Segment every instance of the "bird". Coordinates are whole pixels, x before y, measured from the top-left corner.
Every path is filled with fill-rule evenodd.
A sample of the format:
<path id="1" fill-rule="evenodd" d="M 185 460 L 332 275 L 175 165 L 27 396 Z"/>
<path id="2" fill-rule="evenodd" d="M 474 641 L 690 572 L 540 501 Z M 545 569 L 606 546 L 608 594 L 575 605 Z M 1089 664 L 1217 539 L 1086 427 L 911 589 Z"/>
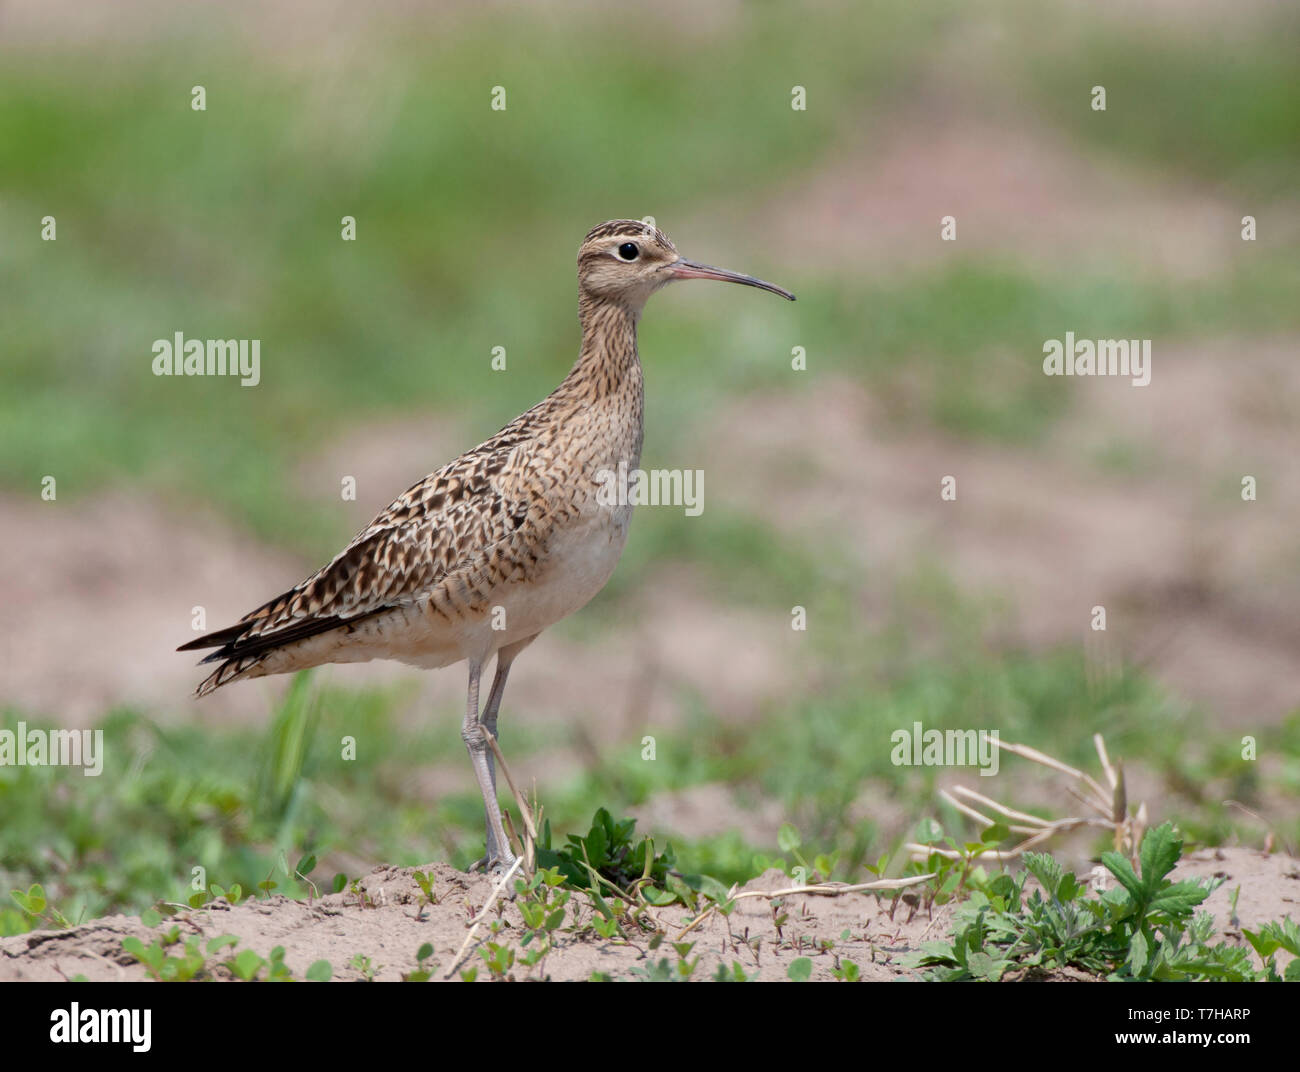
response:
<path id="1" fill-rule="evenodd" d="M 370 522 L 326 566 L 230 625 L 182 644 L 177 651 L 213 649 L 199 664 L 218 664 L 196 688 L 196 698 L 238 681 L 336 663 L 389 659 L 428 669 L 468 663 L 468 688 L 462 735 L 484 803 L 486 853 L 471 869 L 506 874 L 516 866 L 497 798 L 493 742 L 506 682 L 513 662 L 544 630 L 585 606 L 609 580 L 625 546 L 633 509 L 626 496 L 601 495 L 611 473 L 636 471 L 643 444 L 644 384 L 637 344 L 637 326 L 647 298 L 674 280 L 713 279 L 759 288 L 794 302 L 793 293 L 761 279 L 685 259 L 653 222 L 618 219 L 595 226 L 580 244 L 577 259 L 581 345 L 571 371 L 551 393 L 488 439 L 413 484 Z M 480 676 L 495 656 L 495 672 L 485 707 L 480 711 Z"/>

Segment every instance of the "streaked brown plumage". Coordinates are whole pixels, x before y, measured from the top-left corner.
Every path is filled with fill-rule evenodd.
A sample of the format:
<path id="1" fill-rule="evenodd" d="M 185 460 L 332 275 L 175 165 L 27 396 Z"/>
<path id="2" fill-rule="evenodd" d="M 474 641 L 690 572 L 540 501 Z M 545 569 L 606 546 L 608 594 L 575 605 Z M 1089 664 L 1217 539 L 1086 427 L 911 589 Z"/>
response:
<path id="1" fill-rule="evenodd" d="M 179 650 L 215 648 L 203 661 L 219 664 L 197 688 L 199 697 L 233 681 L 331 663 L 391 658 L 428 668 L 468 660 L 471 682 L 463 733 L 483 793 L 487 820 L 487 867 L 513 865 L 495 796 L 495 770 L 483 730 L 492 735 L 510 663 L 542 630 L 586 604 L 610 578 L 626 539 L 632 506 L 607 506 L 598 501 L 599 473 L 638 468 L 643 436 L 643 383 L 636 343 L 636 324 L 648 295 L 676 278 L 715 278 L 761 287 L 793 300 L 793 296 L 769 283 L 684 260 L 663 232 L 637 221 L 615 219 L 589 232 L 578 253 L 581 354 L 557 390 L 489 439 L 416 483 L 384 510 L 327 565 L 295 587 L 251 612 L 238 623 L 184 644 Z M 495 654 L 498 664 L 486 710 L 478 717 L 478 686 L 482 668 Z"/>

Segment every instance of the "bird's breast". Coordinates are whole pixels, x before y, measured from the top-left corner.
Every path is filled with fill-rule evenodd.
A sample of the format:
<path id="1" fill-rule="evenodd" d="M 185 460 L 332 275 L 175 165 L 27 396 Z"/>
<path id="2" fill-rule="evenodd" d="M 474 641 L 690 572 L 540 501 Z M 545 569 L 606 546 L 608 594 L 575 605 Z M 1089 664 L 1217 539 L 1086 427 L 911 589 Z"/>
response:
<path id="1" fill-rule="evenodd" d="M 579 610 L 604 587 L 616 567 L 626 541 L 631 515 L 631 506 L 607 508 L 596 504 L 568 523 L 556 527 L 546 541 L 544 554 L 531 581 L 511 586 L 500 594 L 508 634 L 507 641 L 534 635 Z"/>

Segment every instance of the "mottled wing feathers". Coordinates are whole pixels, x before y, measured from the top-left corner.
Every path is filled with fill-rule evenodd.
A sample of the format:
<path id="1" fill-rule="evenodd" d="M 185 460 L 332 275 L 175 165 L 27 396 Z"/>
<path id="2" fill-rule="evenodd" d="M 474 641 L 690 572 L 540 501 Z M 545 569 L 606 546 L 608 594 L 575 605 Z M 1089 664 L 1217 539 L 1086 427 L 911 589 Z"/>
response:
<path id="1" fill-rule="evenodd" d="M 201 696 L 256 666 L 270 652 L 320 633 L 349 626 L 385 610 L 411 605 L 450 578 L 461 597 L 472 601 L 485 565 L 498 575 L 506 571 L 496 548 L 515 534 L 529 515 L 529 497 L 521 493 L 521 478 L 530 467 L 519 446 L 531 439 L 531 410 L 488 441 L 416 483 L 388 506 L 327 565 L 293 588 L 247 614 L 240 622 L 186 643 L 177 650 L 218 649 L 201 661 L 223 664 L 198 686 Z"/>

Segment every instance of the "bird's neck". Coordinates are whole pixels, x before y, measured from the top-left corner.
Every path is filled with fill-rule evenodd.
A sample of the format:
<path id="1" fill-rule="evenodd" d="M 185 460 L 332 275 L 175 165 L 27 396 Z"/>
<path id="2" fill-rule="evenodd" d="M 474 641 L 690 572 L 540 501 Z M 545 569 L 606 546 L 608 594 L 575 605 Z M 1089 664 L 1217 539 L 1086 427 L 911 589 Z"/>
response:
<path id="1" fill-rule="evenodd" d="M 635 397 L 637 401 L 636 409 L 639 416 L 642 388 L 642 377 L 636 342 L 636 326 L 640 311 L 621 304 L 595 299 L 585 294 L 580 297 L 579 316 L 582 332 L 582 341 L 579 356 L 565 381 L 565 386 L 577 396 L 591 401 L 618 396 Z"/>

